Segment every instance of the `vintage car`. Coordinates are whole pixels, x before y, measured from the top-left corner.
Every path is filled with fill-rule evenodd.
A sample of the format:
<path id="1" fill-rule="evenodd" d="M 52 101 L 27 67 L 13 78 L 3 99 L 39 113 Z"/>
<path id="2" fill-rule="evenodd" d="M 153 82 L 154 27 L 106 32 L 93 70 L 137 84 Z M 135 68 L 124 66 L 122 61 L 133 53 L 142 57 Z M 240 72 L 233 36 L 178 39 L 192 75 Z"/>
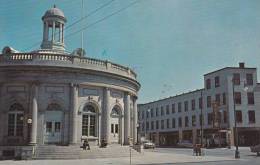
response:
<path id="1" fill-rule="evenodd" d="M 155 148 L 155 144 L 152 142 L 148 140 L 146 140 L 142 142 L 143 144 L 144 149 L 149 149 L 150 148 L 154 149 Z"/>
<path id="2" fill-rule="evenodd" d="M 257 156 L 260 156 L 260 144 L 259 144 L 255 146 L 251 146 L 251 148 L 250 146 L 251 152 L 257 153 Z"/>

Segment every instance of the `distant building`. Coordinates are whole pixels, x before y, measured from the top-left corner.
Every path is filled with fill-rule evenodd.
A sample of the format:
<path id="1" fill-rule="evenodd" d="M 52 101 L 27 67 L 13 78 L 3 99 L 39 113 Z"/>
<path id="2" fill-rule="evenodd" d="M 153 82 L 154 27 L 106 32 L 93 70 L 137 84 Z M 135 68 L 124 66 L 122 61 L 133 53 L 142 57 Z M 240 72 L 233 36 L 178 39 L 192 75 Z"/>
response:
<path id="1" fill-rule="evenodd" d="M 31 52 L 21 53 L 10 47 L 5 47 L 0 55 L 0 157 L 6 155 L 23 155 L 26 150 L 32 151 L 33 146 L 47 145 L 51 144 L 68 145 L 82 144 L 82 140 L 87 139 L 94 145 L 100 145 L 101 141 L 105 140 L 108 144 L 115 143 L 124 145 L 128 145 L 130 136 L 135 142 L 137 139 L 136 125 L 137 121 L 137 95 L 140 85 L 136 79 L 136 73 L 127 67 L 106 61 L 84 57 L 85 51 L 82 49 L 77 49 L 71 53 L 65 51 L 64 34 L 66 19 L 62 11 L 54 6 L 46 12 L 42 18 L 43 24 L 43 39 L 40 49 Z"/>
<path id="2" fill-rule="evenodd" d="M 234 105 L 236 110 L 235 112 L 237 123 L 239 138 L 239 145 L 244 146 L 252 145 L 256 143 L 260 143 L 260 85 L 257 80 L 257 68 L 248 68 L 244 66 L 244 63 L 240 63 L 239 67 L 227 67 L 204 75 L 204 88 L 199 90 L 194 91 L 147 103 L 138 105 L 140 135 L 152 140 L 158 145 L 176 145 L 177 141 L 188 140 L 194 143 L 200 143 L 201 117 L 201 109 L 202 107 L 203 124 L 202 122 L 203 134 L 203 143 L 209 145 L 234 145 Z M 234 96 L 233 93 L 233 83 L 234 85 Z"/>

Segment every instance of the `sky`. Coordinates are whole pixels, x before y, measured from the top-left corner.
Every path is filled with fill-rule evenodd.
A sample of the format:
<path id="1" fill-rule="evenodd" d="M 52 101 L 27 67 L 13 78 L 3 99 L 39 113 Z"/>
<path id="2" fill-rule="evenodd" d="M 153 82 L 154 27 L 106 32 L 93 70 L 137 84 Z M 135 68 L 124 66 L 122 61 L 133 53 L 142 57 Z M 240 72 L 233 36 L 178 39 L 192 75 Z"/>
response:
<path id="1" fill-rule="evenodd" d="M 198 89 L 203 88 L 203 75 L 209 72 L 228 66 L 238 66 L 238 62 L 245 62 L 246 66 L 260 68 L 260 0 L 136 0 L 84 0 L 84 6 L 83 15 L 86 15 L 107 4 L 106 6 L 70 28 L 66 29 L 65 34 L 71 36 L 65 37 L 66 51 L 72 51 L 77 48 L 81 47 L 81 33 L 74 33 L 77 31 L 102 19 L 103 20 L 84 30 L 84 48 L 88 57 L 112 61 L 133 68 L 138 75 L 138 80 L 141 84 L 138 101 L 140 103 L 144 103 Z M 12 47 L 20 51 L 31 51 L 39 48 L 42 38 L 42 23 L 41 18 L 47 9 L 51 8 L 54 4 L 63 11 L 67 19 L 67 26 L 80 19 L 82 13 L 81 0 L 0 0 L 0 49 L 7 45 Z M 126 8 L 131 3 L 130 7 Z"/>

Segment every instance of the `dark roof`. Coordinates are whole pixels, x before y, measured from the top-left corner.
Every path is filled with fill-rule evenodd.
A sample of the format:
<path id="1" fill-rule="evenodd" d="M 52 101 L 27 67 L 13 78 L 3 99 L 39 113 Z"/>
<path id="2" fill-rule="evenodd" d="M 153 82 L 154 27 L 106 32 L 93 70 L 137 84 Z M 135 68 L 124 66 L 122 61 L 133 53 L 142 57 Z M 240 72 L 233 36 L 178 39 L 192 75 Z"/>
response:
<path id="1" fill-rule="evenodd" d="M 218 70 L 217 70 L 204 74 L 204 76 L 214 73 L 224 70 L 229 69 L 255 69 L 257 68 L 252 68 L 244 67 L 246 68 L 234 67 L 225 67 L 223 68 L 222 68 Z"/>

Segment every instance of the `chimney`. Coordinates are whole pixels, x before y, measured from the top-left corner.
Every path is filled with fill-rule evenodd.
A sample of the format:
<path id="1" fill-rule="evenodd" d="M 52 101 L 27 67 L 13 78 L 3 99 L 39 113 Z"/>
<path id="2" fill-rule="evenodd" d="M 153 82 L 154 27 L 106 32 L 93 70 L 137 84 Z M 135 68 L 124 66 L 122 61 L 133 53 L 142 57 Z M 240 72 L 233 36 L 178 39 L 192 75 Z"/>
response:
<path id="1" fill-rule="evenodd" d="M 244 62 L 240 62 L 239 64 L 239 68 L 245 68 L 245 63 Z"/>

